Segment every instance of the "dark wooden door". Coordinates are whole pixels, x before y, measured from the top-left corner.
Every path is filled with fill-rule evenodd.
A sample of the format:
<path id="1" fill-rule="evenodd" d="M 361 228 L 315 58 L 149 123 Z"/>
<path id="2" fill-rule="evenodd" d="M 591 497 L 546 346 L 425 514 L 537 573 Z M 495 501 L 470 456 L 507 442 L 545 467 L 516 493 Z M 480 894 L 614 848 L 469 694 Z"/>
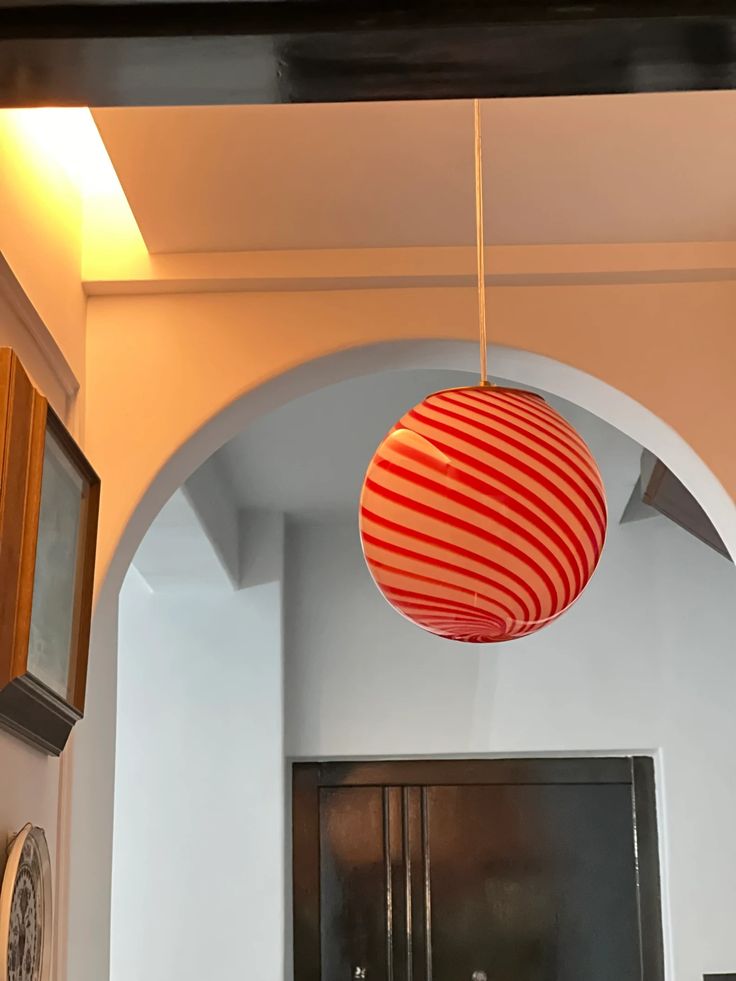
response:
<path id="1" fill-rule="evenodd" d="M 661 981 L 663 975 L 652 760 L 614 758 L 597 760 L 442 761 L 344 764 L 294 764 L 294 867 L 295 981 L 473 981 Z"/>

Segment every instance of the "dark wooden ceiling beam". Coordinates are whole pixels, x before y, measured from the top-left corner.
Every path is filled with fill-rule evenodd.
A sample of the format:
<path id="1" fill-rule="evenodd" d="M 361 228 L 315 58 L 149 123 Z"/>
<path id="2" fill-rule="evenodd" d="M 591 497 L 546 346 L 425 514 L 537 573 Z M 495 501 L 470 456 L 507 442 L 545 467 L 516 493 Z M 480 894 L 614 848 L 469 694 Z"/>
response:
<path id="1" fill-rule="evenodd" d="M 416 2 L 348 0 L 239 0 L 232 2 L 91 2 L 80 4 L 9 5 L 0 0 L 0 104 L 7 106 L 47 104 L 122 105 L 310 102 L 562 95 L 733 88 L 736 81 L 736 0 L 614 0 L 586 3 L 548 3 L 526 0 L 452 0 Z"/>

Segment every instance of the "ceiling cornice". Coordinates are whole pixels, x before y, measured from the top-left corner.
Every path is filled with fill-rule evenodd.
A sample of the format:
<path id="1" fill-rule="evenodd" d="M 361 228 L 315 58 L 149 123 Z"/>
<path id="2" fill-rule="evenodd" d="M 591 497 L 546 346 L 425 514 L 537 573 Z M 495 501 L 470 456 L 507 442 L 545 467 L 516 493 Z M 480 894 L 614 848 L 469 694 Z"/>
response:
<path id="1" fill-rule="evenodd" d="M 100 255 L 85 257 L 82 282 L 88 295 L 206 292 L 277 292 L 474 286 L 475 255 L 473 247 L 402 248 L 208 253 L 138 255 L 127 262 L 115 256 L 110 260 Z M 736 242 L 491 246 L 486 249 L 487 282 L 493 286 L 530 286 L 618 284 L 736 280 Z"/>

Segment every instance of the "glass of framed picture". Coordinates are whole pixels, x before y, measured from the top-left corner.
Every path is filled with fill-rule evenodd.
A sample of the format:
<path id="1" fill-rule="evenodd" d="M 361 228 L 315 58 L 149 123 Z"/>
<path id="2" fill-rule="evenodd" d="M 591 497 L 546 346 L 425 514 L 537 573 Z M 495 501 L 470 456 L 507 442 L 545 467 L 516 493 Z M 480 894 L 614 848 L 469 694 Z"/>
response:
<path id="1" fill-rule="evenodd" d="M 0 546 L 0 723 L 49 753 L 60 753 L 74 724 L 83 715 L 90 625 L 100 481 L 81 451 L 45 399 L 32 384 L 13 352 L 0 348 Z"/>

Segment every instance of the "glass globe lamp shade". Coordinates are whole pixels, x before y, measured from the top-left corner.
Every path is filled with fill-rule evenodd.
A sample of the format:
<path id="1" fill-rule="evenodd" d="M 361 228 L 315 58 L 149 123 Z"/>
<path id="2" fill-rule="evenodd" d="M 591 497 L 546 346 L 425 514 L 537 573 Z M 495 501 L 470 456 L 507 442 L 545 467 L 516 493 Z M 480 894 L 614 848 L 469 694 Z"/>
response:
<path id="1" fill-rule="evenodd" d="M 597 566 L 605 540 L 607 515 L 604 486 L 594 458 L 581 437 L 542 397 L 527 391 L 489 386 L 476 386 L 436 392 L 405 414 L 382 441 L 368 467 L 360 500 L 360 534 L 366 562 L 378 588 L 397 611 L 428 632 L 457 641 L 491 644 L 529 635 L 555 620 L 579 597 Z"/>

